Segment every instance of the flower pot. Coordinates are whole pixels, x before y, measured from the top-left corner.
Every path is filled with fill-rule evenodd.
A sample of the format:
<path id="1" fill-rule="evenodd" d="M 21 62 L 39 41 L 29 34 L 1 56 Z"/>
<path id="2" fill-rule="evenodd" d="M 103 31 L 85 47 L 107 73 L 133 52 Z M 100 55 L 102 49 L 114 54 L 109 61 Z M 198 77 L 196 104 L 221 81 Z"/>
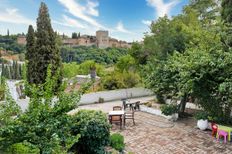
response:
<path id="1" fill-rule="evenodd" d="M 178 117 L 178 113 L 174 113 L 174 114 L 167 116 L 165 117 L 170 121 L 177 121 Z"/>
<path id="2" fill-rule="evenodd" d="M 174 113 L 173 115 L 172 113 L 172 117 L 173 121 L 177 121 L 178 117 L 178 113 Z"/>
<path id="3" fill-rule="evenodd" d="M 200 130 L 206 130 L 208 127 L 208 120 L 205 120 L 201 119 L 197 121 L 197 125 Z"/>

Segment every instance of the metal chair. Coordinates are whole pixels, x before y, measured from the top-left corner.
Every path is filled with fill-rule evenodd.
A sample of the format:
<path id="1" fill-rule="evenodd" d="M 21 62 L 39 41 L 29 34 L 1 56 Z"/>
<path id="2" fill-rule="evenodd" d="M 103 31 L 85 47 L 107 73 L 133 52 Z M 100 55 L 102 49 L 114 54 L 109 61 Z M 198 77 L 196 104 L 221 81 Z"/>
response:
<path id="1" fill-rule="evenodd" d="M 140 101 L 138 101 L 136 102 L 135 103 L 134 109 L 136 110 L 139 110 L 140 112 Z"/>
<path id="2" fill-rule="evenodd" d="M 122 99 L 122 105 L 124 110 L 126 110 L 127 107 L 128 109 L 128 105 L 126 103 L 126 99 Z"/>
<path id="3" fill-rule="evenodd" d="M 133 121 L 134 126 L 135 124 L 134 113 L 134 109 L 132 108 L 133 109 L 129 111 L 125 111 L 124 116 L 124 127 L 126 123 L 126 119 L 132 119 Z"/>

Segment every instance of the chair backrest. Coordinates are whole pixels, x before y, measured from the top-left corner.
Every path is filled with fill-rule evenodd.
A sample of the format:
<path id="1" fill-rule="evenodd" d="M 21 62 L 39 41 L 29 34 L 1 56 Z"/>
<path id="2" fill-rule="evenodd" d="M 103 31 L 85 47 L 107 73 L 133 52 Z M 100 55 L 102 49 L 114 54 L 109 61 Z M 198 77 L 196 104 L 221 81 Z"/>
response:
<path id="1" fill-rule="evenodd" d="M 122 105 L 125 110 L 126 107 L 126 100 L 122 100 Z"/>
<path id="2" fill-rule="evenodd" d="M 135 102 L 136 105 L 139 105 L 140 103 L 140 101 Z"/>
<path id="3" fill-rule="evenodd" d="M 212 122 L 211 125 L 211 127 L 213 130 L 217 130 L 218 129 L 218 125 L 217 127 L 216 123 Z"/>
<path id="4" fill-rule="evenodd" d="M 120 106 L 114 106 L 113 109 L 113 111 L 120 110 L 122 110 L 122 107 Z"/>

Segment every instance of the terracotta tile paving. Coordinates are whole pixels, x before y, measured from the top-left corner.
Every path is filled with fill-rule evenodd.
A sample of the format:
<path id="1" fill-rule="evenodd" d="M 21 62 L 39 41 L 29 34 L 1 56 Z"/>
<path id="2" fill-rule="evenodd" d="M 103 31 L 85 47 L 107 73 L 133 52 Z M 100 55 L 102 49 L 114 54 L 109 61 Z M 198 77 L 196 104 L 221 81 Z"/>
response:
<path id="1" fill-rule="evenodd" d="M 124 135 L 126 146 L 126 152 L 132 152 L 135 154 L 232 154 L 232 142 L 222 143 L 216 141 L 216 139 L 211 137 L 211 131 L 202 131 L 196 128 L 196 122 L 193 118 L 183 119 L 173 123 L 162 117 L 153 115 L 139 111 L 135 113 L 135 121 L 136 125 L 134 127 L 132 121 L 128 120 L 124 129 L 120 130 L 119 126 L 113 125 L 112 132 L 119 132 Z M 121 105 L 121 101 L 116 101 L 99 104 L 93 104 L 81 106 L 77 109 L 88 109 L 101 110 L 106 113 L 107 113 L 111 110 L 113 106 Z M 149 100 L 150 98 L 143 97 L 145 98 L 138 98 L 131 101 L 142 100 Z"/>
<path id="2" fill-rule="evenodd" d="M 193 153 L 202 154 L 232 154 L 232 142 L 225 143 L 217 142 L 216 139 L 211 137 L 211 131 L 202 131 L 196 128 L 196 121 L 192 118 L 180 120 L 176 122 L 172 122 L 168 121 L 164 118 L 146 113 L 142 112 L 135 112 L 135 119 L 136 125 L 133 126 L 133 123 L 128 120 L 124 129 L 120 130 L 119 126 L 113 125 L 112 132 L 118 132 L 125 136 L 126 150 L 128 152 L 132 152 L 136 154 L 195 154 Z"/>

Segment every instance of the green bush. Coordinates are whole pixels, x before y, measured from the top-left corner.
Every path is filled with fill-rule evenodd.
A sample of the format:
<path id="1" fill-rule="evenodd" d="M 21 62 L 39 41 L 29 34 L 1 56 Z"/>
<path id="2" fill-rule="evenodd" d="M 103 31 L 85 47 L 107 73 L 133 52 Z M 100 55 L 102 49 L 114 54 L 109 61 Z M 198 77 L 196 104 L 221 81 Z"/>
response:
<path id="1" fill-rule="evenodd" d="M 202 111 L 199 112 L 195 114 L 195 118 L 198 120 L 202 120 L 200 119 L 204 120 L 207 120 L 208 118 L 208 114 L 206 112 Z"/>
<path id="2" fill-rule="evenodd" d="M 100 97 L 99 98 L 98 103 L 104 103 L 104 98 Z"/>
<path id="3" fill-rule="evenodd" d="M 0 101 L 4 100 L 5 96 L 5 89 L 4 85 L 1 84 L 0 87 Z"/>
<path id="4" fill-rule="evenodd" d="M 21 143 L 16 143 L 18 144 L 13 144 L 12 146 L 7 149 L 6 153 L 9 154 L 39 154 L 39 149 L 37 149 L 34 147 Z"/>
<path id="5" fill-rule="evenodd" d="M 136 86 L 140 83 L 140 77 L 137 73 L 133 72 L 129 72 L 125 71 L 121 72 L 115 71 L 111 73 L 110 73 L 102 78 L 102 82 L 101 83 L 104 89 L 111 90 L 126 88 L 132 88 Z"/>
<path id="6" fill-rule="evenodd" d="M 79 139 L 78 143 L 74 144 L 74 145 L 71 149 L 71 151 L 75 151 L 79 154 L 103 154 L 104 152 L 104 147 L 109 144 L 110 131 L 110 127 L 106 114 L 100 111 L 86 110 L 81 110 L 76 114 L 74 116 L 73 123 L 74 125 L 72 129 L 73 134 L 80 134 L 81 136 Z"/>
<path id="7" fill-rule="evenodd" d="M 152 102 L 148 102 L 144 104 L 147 106 L 148 107 L 152 107 Z"/>
<path id="8" fill-rule="evenodd" d="M 125 146 L 124 142 L 124 138 L 121 134 L 117 133 L 115 133 L 111 135 L 110 138 L 110 143 L 111 147 L 112 147 L 117 150 L 120 151 L 122 151 L 123 150 Z"/>
<path id="9" fill-rule="evenodd" d="M 90 60 L 86 60 L 86 61 L 82 63 L 79 65 L 78 74 L 83 74 L 85 75 L 90 74 L 90 69 L 92 68 L 96 69 L 96 72 L 97 76 L 103 76 L 105 74 L 104 70 L 104 66 L 95 62 L 96 61 Z"/>
<path id="10" fill-rule="evenodd" d="M 162 114 L 167 115 L 165 116 L 171 115 L 175 113 L 178 113 L 178 106 L 174 104 L 168 104 L 170 105 L 165 104 L 160 107 L 160 108 L 162 112 Z"/>

